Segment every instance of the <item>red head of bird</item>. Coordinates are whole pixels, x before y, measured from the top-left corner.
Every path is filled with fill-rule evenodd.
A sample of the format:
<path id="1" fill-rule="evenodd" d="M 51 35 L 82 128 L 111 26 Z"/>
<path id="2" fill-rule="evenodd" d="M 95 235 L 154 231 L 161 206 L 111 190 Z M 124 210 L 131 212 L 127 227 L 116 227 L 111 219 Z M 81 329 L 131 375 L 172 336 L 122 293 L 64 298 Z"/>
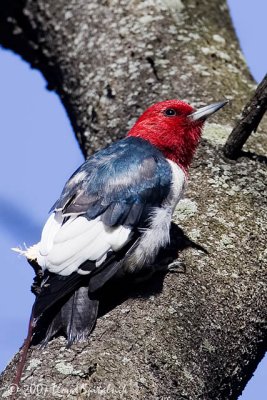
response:
<path id="1" fill-rule="evenodd" d="M 186 171 L 191 163 L 194 153 L 199 142 L 204 123 L 207 117 L 215 112 L 225 105 L 227 101 L 212 104 L 197 110 L 187 103 L 180 100 L 175 99 L 157 103 L 149 107 L 139 118 L 128 134 L 128 136 L 134 136 L 142 138 L 148 141 L 156 147 L 169 159 L 175 162 Z"/>

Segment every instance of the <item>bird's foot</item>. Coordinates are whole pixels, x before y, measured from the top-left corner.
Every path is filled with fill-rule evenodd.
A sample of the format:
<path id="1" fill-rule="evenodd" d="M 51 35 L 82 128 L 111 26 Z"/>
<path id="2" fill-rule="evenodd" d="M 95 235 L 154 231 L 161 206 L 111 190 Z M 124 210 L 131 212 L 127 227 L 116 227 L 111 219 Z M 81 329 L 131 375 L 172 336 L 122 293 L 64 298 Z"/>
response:
<path id="1" fill-rule="evenodd" d="M 185 273 L 186 271 L 186 267 L 183 261 L 177 260 L 173 261 L 168 263 L 168 260 L 166 260 L 166 262 L 161 264 L 157 264 L 154 268 L 154 272 L 160 272 L 169 273 L 167 272 L 176 273 Z"/>
<path id="2" fill-rule="evenodd" d="M 135 276 L 134 281 L 138 283 L 143 282 L 148 280 L 156 273 L 185 273 L 186 271 L 186 267 L 184 262 L 179 260 L 175 260 L 175 261 L 169 263 L 150 265 L 145 267 Z"/>
<path id="3" fill-rule="evenodd" d="M 184 262 L 179 260 L 176 260 L 167 265 L 167 269 L 166 267 L 167 272 L 176 273 L 185 273 L 186 271 L 186 266 Z"/>

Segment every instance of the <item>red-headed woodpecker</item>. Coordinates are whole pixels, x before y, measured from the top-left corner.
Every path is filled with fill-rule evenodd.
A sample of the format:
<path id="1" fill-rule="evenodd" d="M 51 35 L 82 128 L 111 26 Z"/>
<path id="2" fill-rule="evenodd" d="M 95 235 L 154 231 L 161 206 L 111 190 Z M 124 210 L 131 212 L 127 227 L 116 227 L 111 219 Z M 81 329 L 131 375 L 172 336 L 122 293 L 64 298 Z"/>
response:
<path id="1" fill-rule="evenodd" d="M 23 253 L 30 261 L 34 260 L 42 269 L 41 285 L 33 307 L 32 318 L 35 333 L 43 332 L 43 343 L 47 343 L 59 330 L 66 334 L 69 344 L 86 338 L 93 328 L 97 317 L 98 303 L 95 293 L 111 278 L 120 271 L 134 271 L 153 264 L 160 249 L 168 244 L 170 239 L 169 231 L 173 212 L 184 190 L 189 166 L 199 141 L 205 119 L 225 105 L 225 101 L 206 106 L 196 111 L 191 105 L 179 100 L 168 100 L 150 106 L 137 121 L 126 137 L 97 152 L 82 164 L 66 183 L 61 195 L 52 208 L 52 212 L 43 229 L 40 242 Z"/>

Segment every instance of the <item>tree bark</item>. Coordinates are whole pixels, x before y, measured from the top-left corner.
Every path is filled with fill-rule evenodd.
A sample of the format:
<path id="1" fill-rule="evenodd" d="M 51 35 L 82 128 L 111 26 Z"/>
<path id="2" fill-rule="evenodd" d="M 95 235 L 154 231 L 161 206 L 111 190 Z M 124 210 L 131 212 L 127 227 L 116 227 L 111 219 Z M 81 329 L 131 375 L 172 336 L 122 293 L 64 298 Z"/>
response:
<path id="1" fill-rule="evenodd" d="M 43 350 L 31 348 L 18 399 L 34 399 L 38 393 L 41 398 L 137 399 L 208 399 L 212 400 L 237 399 L 266 350 L 266 273 L 264 268 L 266 228 L 266 193 L 263 179 L 266 174 L 265 164 L 257 160 L 241 158 L 234 162 L 225 160 L 221 153 L 221 146 L 242 107 L 255 86 L 240 52 L 224 0 L 202 1 L 161 0 L 141 1 L 105 0 L 99 1 L 5 0 L 0 4 L 0 43 L 18 53 L 34 67 L 41 70 L 48 82 L 48 87 L 58 93 L 67 111 L 84 155 L 125 134 L 138 115 L 151 103 L 169 98 L 180 98 L 192 102 L 196 107 L 226 98 L 233 100 L 231 106 L 217 114 L 206 129 L 191 172 L 187 195 L 191 200 L 183 200 L 175 212 L 174 221 L 179 224 L 188 236 L 208 249 L 208 255 L 191 248 L 179 253 L 186 266 L 186 272 L 178 274 L 157 275 L 145 284 L 124 286 L 108 293 L 104 302 L 109 311 L 105 310 L 88 342 L 65 349 L 65 340 L 61 337 L 54 340 Z M 2 398 L 10 397 L 12 390 L 11 384 L 18 359 L 18 353 L 1 376 Z M 250 149 L 259 155 L 267 150 L 264 121 L 257 135 L 249 141 Z"/>

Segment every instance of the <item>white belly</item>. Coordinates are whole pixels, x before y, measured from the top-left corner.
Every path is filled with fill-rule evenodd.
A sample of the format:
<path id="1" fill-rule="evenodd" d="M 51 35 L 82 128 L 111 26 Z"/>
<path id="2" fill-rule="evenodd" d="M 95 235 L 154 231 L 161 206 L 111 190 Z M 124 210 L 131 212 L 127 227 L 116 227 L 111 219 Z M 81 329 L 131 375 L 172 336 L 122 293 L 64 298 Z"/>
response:
<path id="1" fill-rule="evenodd" d="M 185 189 L 186 179 L 185 173 L 183 171 L 178 165 L 170 160 L 168 160 L 172 170 L 172 182 L 169 195 L 160 207 L 156 208 L 151 216 L 149 226 L 142 235 L 138 245 L 131 255 L 124 261 L 124 270 L 132 272 L 140 269 L 145 265 L 149 265 L 153 263 L 161 247 L 165 247 L 170 241 L 170 227 L 172 215 L 177 204 L 181 198 Z"/>

